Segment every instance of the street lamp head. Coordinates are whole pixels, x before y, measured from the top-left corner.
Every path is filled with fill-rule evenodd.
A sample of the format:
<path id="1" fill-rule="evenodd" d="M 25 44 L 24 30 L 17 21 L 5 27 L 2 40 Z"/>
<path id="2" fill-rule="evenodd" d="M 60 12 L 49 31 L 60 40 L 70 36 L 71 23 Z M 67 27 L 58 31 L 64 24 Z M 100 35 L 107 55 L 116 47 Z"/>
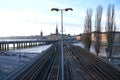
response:
<path id="1" fill-rule="evenodd" d="M 73 9 L 71 8 L 65 8 L 65 11 L 73 11 Z"/>
<path id="2" fill-rule="evenodd" d="M 51 11 L 55 12 L 60 10 L 57 8 L 53 8 L 52 7 Z"/>
<path id="3" fill-rule="evenodd" d="M 73 11 L 73 9 L 71 8 L 60 9 L 56 8 L 52 8 L 51 11 L 55 12 L 60 11 L 64 11 L 62 10 L 69 11 Z"/>

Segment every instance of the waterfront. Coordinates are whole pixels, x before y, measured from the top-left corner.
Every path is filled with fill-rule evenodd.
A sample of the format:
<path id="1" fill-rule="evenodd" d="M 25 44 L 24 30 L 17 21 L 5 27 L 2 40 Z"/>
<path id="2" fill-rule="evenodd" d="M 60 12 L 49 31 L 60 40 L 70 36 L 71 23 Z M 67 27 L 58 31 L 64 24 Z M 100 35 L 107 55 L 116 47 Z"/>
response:
<path id="1" fill-rule="evenodd" d="M 9 74 L 15 70 L 16 69 L 17 69 L 22 66 L 27 62 L 31 60 L 37 56 L 38 54 L 43 55 L 42 52 L 43 51 L 50 47 L 52 44 L 48 45 L 44 45 L 32 47 L 30 48 L 20 49 L 5 51 L 1 51 L 0 54 L 0 78 L 1 78 Z M 114 67 L 119 68 L 120 66 L 119 67 L 120 63 L 120 55 L 118 55 L 114 54 L 111 61 L 109 62 L 110 64 L 116 66 Z M 106 58 L 106 54 L 105 52 L 103 53 L 98 57 L 101 57 L 105 59 Z M 75 43 L 75 45 L 82 46 L 80 47 L 84 48 L 83 44 L 81 43 Z M 95 54 L 94 47 L 91 47 L 91 51 L 94 55 Z M 102 51 L 104 51 L 103 49 Z"/>
<path id="2" fill-rule="evenodd" d="M 41 52 L 45 50 L 51 46 L 52 44 L 48 45 L 43 45 L 29 48 L 21 49 L 11 50 L 3 52 L 4 51 L 0 52 L 0 78 L 1 78 L 10 73 L 16 69 L 17 69 L 21 66 L 25 64 L 25 63 L 29 61 L 39 54 L 42 55 L 42 53 Z"/>

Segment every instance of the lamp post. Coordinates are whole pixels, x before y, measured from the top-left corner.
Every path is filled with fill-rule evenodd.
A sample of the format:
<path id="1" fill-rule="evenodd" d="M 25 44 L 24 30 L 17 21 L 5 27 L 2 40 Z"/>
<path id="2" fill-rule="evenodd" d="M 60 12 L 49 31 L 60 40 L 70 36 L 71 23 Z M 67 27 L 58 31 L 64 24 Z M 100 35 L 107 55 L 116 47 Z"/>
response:
<path id="1" fill-rule="evenodd" d="M 51 11 L 56 11 L 54 12 L 59 11 L 61 11 L 61 58 L 62 56 L 61 61 L 61 69 L 62 67 L 61 72 L 62 72 L 61 76 L 62 78 L 60 79 L 64 80 L 64 54 L 63 41 L 63 11 L 73 11 L 73 9 L 71 8 L 60 9 L 56 8 L 52 8 Z"/>

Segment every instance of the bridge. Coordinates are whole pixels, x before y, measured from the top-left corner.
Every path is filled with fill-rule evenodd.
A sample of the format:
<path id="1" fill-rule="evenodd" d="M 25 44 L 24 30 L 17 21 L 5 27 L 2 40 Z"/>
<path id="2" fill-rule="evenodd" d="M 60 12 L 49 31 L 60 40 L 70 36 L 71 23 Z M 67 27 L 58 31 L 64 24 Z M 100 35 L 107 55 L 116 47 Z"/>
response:
<path id="1" fill-rule="evenodd" d="M 0 51 L 5 51 L 9 50 L 14 49 L 26 48 L 36 46 L 47 44 L 54 43 L 52 42 L 60 41 L 60 39 L 47 39 L 47 37 L 43 36 L 17 36 L 19 37 L 16 36 L 14 37 L 0 37 L 1 41 L 0 39 Z M 71 41 L 75 40 L 75 37 L 64 37 L 64 40 L 67 41 Z"/>
<path id="2" fill-rule="evenodd" d="M 30 47 L 37 46 L 45 44 L 49 44 L 57 41 L 58 40 L 54 40 L 40 39 L 24 39 L 22 40 L 18 40 L 4 41 L 0 41 L 0 51 L 4 51 L 8 50 L 13 49 L 25 48 Z"/>

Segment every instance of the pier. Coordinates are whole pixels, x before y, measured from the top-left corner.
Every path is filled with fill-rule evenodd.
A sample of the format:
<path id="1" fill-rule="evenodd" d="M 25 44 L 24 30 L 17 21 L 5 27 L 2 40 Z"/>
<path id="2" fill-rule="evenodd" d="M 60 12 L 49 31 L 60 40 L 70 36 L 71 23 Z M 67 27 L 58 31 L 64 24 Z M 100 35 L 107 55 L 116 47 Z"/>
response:
<path id="1" fill-rule="evenodd" d="M 6 51 L 11 49 L 15 49 L 26 48 L 36 46 L 47 44 L 49 44 L 54 42 L 57 40 L 36 40 L 32 39 L 34 40 L 28 40 L 14 41 L 0 41 L 0 51 Z M 10 45 L 11 45 L 11 46 L 10 47 Z"/>

